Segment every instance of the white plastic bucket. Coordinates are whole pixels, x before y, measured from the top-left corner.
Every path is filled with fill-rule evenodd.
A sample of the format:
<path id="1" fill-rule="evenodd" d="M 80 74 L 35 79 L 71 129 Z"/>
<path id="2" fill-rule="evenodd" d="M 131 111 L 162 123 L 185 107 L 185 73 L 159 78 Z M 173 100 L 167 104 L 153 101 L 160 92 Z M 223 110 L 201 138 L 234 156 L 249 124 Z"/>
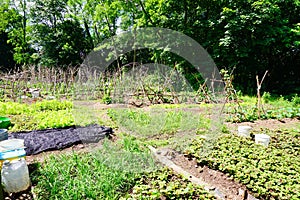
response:
<path id="1" fill-rule="evenodd" d="M 250 137 L 250 132 L 252 129 L 252 127 L 250 126 L 238 126 L 238 135 L 244 137 Z"/>
<path id="2" fill-rule="evenodd" d="M 20 139 L 8 139 L 10 140 L 0 141 L 0 166 L 2 166 L 1 173 L 1 182 L 6 192 L 11 193 L 20 192 L 27 189 L 30 185 L 30 180 L 29 176 L 28 167 L 25 160 L 26 153 L 25 151 L 24 140 Z"/>
<path id="3" fill-rule="evenodd" d="M 267 147 L 269 144 L 270 140 L 270 136 L 265 134 L 255 134 L 255 143 L 258 144 L 262 145 Z"/>

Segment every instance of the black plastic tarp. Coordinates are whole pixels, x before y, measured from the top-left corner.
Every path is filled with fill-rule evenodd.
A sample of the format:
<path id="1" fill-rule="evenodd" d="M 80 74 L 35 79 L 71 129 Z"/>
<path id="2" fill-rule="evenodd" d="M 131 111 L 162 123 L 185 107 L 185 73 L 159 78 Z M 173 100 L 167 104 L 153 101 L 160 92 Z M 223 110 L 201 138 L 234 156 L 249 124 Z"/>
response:
<path id="1" fill-rule="evenodd" d="M 24 143 L 26 148 L 26 155 L 32 155 L 51 150 L 58 150 L 66 148 L 76 144 L 87 143 L 95 143 L 100 141 L 100 140 L 110 136 L 113 132 L 111 128 L 97 125 L 91 125 L 84 127 L 72 127 L 60 129 L 54 129 L 38 130 L 27 132 L 16 132 L 9 134 L 9 139 L 15 138 L 18 139 L 24 139 Z"/>

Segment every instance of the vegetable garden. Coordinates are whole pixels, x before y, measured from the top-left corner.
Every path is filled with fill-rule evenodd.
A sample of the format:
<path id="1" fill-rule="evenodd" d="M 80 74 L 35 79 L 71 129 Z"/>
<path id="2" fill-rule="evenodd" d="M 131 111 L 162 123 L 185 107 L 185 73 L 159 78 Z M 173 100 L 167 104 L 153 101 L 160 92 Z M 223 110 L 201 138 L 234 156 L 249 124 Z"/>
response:
<path id="1" fill-rule="evenodd" d="M 25 0 L 19 1 L 5 0 L 0 2 L 0 141 L 0 150 L 1 176 L 0 199 L 51 199 L 159 199 L 164 200 L 177 199 L 300 200 L 300 67 L 300 31 L 299 0 L 253 0 L 243 1 L 113 0 Z M 16 175 L 13 180 L 18 183 L 22 176 L 17 173 L 4 173 L 21 163 L 26 172 L 27 189 L 6 191 L 5 175 Z"/>
<path id="2" fill-rule="evenodd" d="M 270 146 L 266 147 L 257 144 L 250 138 L 241 137 L 236 134 L 237 122 L 250 121 L 255 124 L 258 117 L 254 109 L 255 97 L 240 96 L 241 103 L 226 103 L 224 110 L 224 117 L 226 122 L 219 127 L 220 132 L 215 137 L 210 146 L 203 153 L 203 148 L 210 133 L 210 122 L 209 114 L 213 104 L 162 104 L 139 108 L 117 105 L 106 105 L 93 101 L 88 103 L 75 101 L 47 100 L 41 100 L 34 103 L 19 103 L 8 101 L 0 102 L 0 115 L 11 118 L 11 125 L 8 132 L 38 130 L 69 127 L 76 125 L 100 124 L 112 127 L 115 131 L 114 140 L 106 139 L 99 143 L 100 149 L 89 152 L 81 151 L 62 151 L 58 154 L 47 153 L 31 158 L 29 165 L 31 170 L 30 177 L 32 184 L 30 193 L 32 198 L 39 199 L 215 199 L 214 191 L 206 190 L 204 186 L 195 185 L 185 177 L 159 164 L 148 149 L 149 144 L 158 149 L 169 148 L 196 162 L 200 169 L 205 166 L 213 170 L 219 171 L 232 180 L 245 186 L 249 193 L 259 199 L 300 199 L 299 176 L 299 161 L 300 127 L 299 123 L 300 109 L 297 95 L 289 101 L 282 98 L 272 99 L 264 97 L 264 114 L 259 117 L 265 121 L 273 118 L 282 124 L 285 119 L 292 118 L 296 123 L 275 127 L 257 127 L 251 132 L 251 136 L 257 133 L 265 133 L 271 136 Z M 140 161 L 134 162 L 138 157 L 147 160 L 146 164 Z M 12 200 L 14 196 L 7 194 Z"/>

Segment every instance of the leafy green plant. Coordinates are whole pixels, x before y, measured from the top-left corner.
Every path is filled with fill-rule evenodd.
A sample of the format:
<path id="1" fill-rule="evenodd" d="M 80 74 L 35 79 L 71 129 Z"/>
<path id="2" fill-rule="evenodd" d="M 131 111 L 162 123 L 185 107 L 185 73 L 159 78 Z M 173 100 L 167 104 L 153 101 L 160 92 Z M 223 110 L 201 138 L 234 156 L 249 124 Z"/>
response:
<path id="1" fill-rule="evenodd" d="M 296 94 L 292 99 L 292 101 L 293 105 L 298 106 L 300 105 L 300 97 Z"/>
<path id="2" fill-rule="evenodd" d="M 262 96 L 262 98 L 264 101 L 264 103 L 268 103 L 274 99 L 272 98 L 270 93 L 268 92 L 264 92 Z"/>
<path id="3" fill-rule="evenodd" d="M 13 132 L 15 131 L 36 130 L 50 128 L 60 128 L 75 125 L 74 118 L 71 111 L 73 107 L 73 103 L 68 101 L 61 101 L 53 100 L 51 101 L 45 101 L 37 102 L 33 104 L 24 104 L 12 102 L 0 102 L 0 112 L 11 117 L 12 126 L 8 129 Z"/>
<path id="4" fill-rule="evenodd" d="M 108 95 L 105 94 L 102 98 L 102 100 L 101 98 L 102 103 L 108 104 L 112 103 L 112 98 Z"/>
<path id="5" fill-rule="evenodd" d="M 200 151 L 202 147 L 204 139 L 195 139 L 192 144 L 186 151 L 187 154 L 196 158 L 199 163 L 224 172 L 238 181 L 246 185 L 248 189 L 255 193 L 258 198 L 265 199 L 299 199 L 299 184 L 300 179 L 297 175 L 300 171 L 298 163 L 300 162 L 299 152 L 300 134 L 299 130 L 281 131 L 271 132 L 266 130 L 269 135 L 271 135 L 271 142 L 268 148 L 256 144 L 252 141 L 247 139 L 235 136 L 231 134 L 225 134 L 221 137 L 219 139 L 212 150 L 208 154 L 202 155 Z"/>
<path id="6" fill-rule="evenodd" d="M 73 103 L 69 101 L 64 101 L 52 100 L 50 101 L 46 100 L 42 100 L 44 101 L 37 102 L 33 104 L 25 104 L 13 102 L 0 102 L 0 113 L 4 115 L 16 115 L 33 113 L 43 111 L 56 111 L 63 110 L 72 109 L 73 105 Z"/>
<path id="7" fill-rule="evenodd" d="M 255 98 L 246 97 L 248 98 L 243 97 L 244 102 L 240 103 L 239 107 L 235 104 L 231 103 L 227 105 L 226 104 L 225 111 L 227 115 L 227 116 L 226 120 L 230 122 L 237 122 L 254 121 L 260 119 L 278 119 L 280 120 L 284 118 L 299 118 L 300 114 L 300 107 L 287 100 L 282 96 L 278 97 L 280 98 L 276 98 L 270 97 L 270 98 L 267 104 L 264 104 L 264 109 L 260 113 L 260 117 L 259 117 L 257 112 L 257 108 L 253 103 L 253 99 Z"/>
<path id="8" fill-rule="evenodd" d="M 194 185 L 191 182 L 179 175 L 174 174 L 171 170 L 165 168 L 160 170 L 143 175 L 137 182 L 133 188 L 132 187 L 132 192 L 127 195 L 123 199 L 202 199 L 200 200 L 216 199 L 212 195 L 206 192 L 202 187 Z"/>
<path id="9" fill-rule="evenodd" d="M 70 126 L 75 125 L 75 121 L 71 111 L 69 110 L 61 110 L 57 111 L 46 111 L 37 113 L 29 114 L 15 115 L 11 116 L 11 121 L 13 125 L 9 130 L 13 132 L 20 131 L 36 130 L 40 130 L 50 128 L 61 128 Z"/>

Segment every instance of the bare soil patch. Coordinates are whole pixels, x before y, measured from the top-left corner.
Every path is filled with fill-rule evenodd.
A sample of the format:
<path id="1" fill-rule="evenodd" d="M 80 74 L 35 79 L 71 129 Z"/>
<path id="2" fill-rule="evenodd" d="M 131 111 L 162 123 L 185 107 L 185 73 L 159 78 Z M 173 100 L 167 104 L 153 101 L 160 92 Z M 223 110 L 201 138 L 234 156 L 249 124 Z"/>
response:
<path id="1" fill-rule="evenodd" d="M 237 132 L 238 125 L 239 126 L 250 126 L 254 129 L 252 130 L 258 131 L 262 129 L 266 129 L 273 130 L 283 129 L 300 128 L 300 120 L 298 119 L 284 118 L 286 119 L 278 120 L 274 119 L 262 120 L 258 120 L 254 122 L 250 122 L 234 123 L 226 123 L 227 127 L 233 132 Z"/>

